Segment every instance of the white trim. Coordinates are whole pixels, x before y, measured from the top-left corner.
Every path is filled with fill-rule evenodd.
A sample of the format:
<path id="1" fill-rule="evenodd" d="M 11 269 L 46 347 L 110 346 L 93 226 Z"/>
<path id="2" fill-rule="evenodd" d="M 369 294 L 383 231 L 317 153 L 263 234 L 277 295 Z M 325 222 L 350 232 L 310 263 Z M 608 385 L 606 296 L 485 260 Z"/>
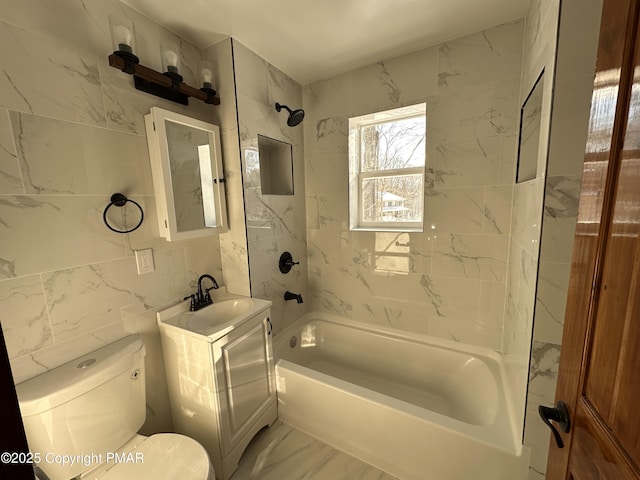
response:
<path id="1" fill-rule="evenodd" d="M 423 165 L 420 167 L 411 167 L 396 169 L 372 170 L 364 172 L 359 172 L 359 177 L 364 179 L 369 178 L 378 178 L 393 177 L 423 174 L 425 169 Z"/>

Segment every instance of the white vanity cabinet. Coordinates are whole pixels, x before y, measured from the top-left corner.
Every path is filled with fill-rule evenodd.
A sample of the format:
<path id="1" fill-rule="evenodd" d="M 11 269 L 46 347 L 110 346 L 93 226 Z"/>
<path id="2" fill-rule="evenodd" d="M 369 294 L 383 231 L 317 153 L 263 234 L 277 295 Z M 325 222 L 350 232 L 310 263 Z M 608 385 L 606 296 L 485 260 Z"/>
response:
<path id="1" fill-rule="evenodd" d="M 264 314 L 256 317 L 217 341 L 211 345 L 214 360 L 216 381 L 220 388 L 218 389 L 220 413 L 223 453 L 230 453 L 235 446 L 241 443 L 244 436 L 250 431 L 257 416 L 273 407 L 274 417 L 268 424 L 274 422 L 277 404 L 273 355 L 271 343 L 269 311 Z"/>
<path id="2" fill-rule="evenodd" d="M 182 433 L 199 441 L 208 451 L 218 479 L 227 480 L 237 468 L 238 462 L 248 443 L 259 430 L 275 421 L 277 417 L 277 404 L 269 306 L 270 302 L 254 299 L 250 301 L 268 305 L 240 323 L 225 327 L 207 335 L 165 323 L 162 319 L 176 313 L 167 310 L 158 313 L 158 324 L 160 329 L 174 429 L 178 433 Z M 181 314 L 185 318 L 195 318 L 200 312 Z M 188 308 L 188 301 L 174 307 Z"/>

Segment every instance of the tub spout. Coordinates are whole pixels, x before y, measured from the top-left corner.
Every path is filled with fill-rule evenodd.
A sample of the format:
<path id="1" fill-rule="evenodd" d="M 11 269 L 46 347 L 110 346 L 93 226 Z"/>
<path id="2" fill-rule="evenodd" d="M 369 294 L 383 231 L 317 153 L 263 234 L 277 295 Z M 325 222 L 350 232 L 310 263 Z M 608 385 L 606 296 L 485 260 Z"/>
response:
<path id="1" fill-rule="evenodd" d="M 302 295 L 300 294 L 295 294 L 288 291 L 286 291 L 284 295 L 284 300 L 287 301 L 292 300 L 296 300 L 298 304 L 302 304 L 303 302 Z"/>

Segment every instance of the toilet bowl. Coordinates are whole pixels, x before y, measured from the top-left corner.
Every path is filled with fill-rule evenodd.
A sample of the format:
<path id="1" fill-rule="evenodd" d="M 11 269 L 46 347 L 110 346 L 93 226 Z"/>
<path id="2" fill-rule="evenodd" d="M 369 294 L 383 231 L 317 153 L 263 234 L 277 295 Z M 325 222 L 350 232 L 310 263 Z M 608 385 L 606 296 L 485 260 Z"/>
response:
<path id="1" fill-rule="evenodd" d="M 214 480 L 214 472 L 205 449 L 196 441 L 186 436 L 170 433 L 155 434 L 148 437 L 137 434 L 145 420 L 146 411 L 145 398 L 144 345 L 137 336 L 129 336 L 22 383 L 16 386 L 21 412 L 29 446 L 39 468 L 52 480 L 67 480 L 74 477 L 84 480 L 172 480 L 179 478 L 194 480 Z"/>

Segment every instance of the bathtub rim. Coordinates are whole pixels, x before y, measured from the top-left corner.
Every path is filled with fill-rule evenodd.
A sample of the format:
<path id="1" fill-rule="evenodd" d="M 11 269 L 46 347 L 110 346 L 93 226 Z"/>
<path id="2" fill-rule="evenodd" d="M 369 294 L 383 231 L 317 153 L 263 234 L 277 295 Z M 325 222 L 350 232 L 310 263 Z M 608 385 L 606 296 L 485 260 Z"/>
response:
<path id="1" fill-rule="evenodd" d="M 469 354 L 484 360 L 491 371 L 497 375 L 497 381 L 502 403 L 508 420 L 510 440 L 510 448 L 506 449 L 493 444 L 493 446 L 519 456 L 523 451 L 522 433 L 519 434 L 515 419 L 515 413 L 508 386 L 506 369 L 502 355 L 495 351 L 486 347 L 467 344 L 419 333 L 415 333 L 375 324 L 371 324 L 323 312 L 312 312 L 305 314 L 277 334 L 274 340 L 274 360 L 277 366 L 278 361 L 283 360 L 289 364 L 299 365 L 281 356 L 282 351 L 290 348 L 288 342 L 292 335 L 300 331 L 302 326 L 313 321 L 318 320 L 337 325 L 397 339 L 415 344 L 429 345 L 438 348 L 442 348 L 465 354 Z M 381 395 L 414 408 L 419 408 L 412 405 L 379 392 L 373 392 L 377 395 Z M 303 365 L 299 366 L 310 371 L 316 371 Z M 330 378 L 335 378 L 321 372 L 316 372 Z M 335 379 L 342 382 L 349 383 L 340 379 Z"/>

